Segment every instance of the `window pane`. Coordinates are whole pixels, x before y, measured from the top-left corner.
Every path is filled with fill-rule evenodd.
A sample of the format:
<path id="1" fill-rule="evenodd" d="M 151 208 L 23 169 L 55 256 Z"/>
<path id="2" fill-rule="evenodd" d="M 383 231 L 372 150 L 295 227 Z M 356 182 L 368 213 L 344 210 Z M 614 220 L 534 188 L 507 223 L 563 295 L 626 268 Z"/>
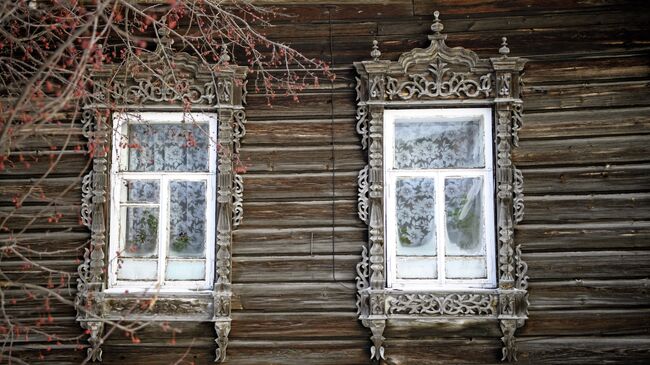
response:
<path id="1" fill-rule="evenodd" d="M 205 268 L 205 261 L 189 261 L 185 260 L 181 261 L 175 260 L 167 260 L 166 276 L 167 280 L 204 280 L 206 275 Z"/>
<path id="2" fill-rule="evenodd" d="M 480 176 L 470 178 L 450 178 L 445 180 L 445 194 L 446 228 L 447 232 L 446 255 L 483 255 L 485 252 L 485 240 L 483 236 L 483 231 L 484 219 L 482 207 L 482 192 L 483 180 Z"/>
<path id="3" fill-rule="evenodd" d="M 126 210 L 126 242 L 124 242 L 122 255 L 128 257 L 157 257 L 157 252 L 159 217 L 159 209 L 156 207 L 125 207 L 122 211 Z"/>
<path id="4" fill-rule="evenodd" d="M 454 279 L 475 279 L 486 278 L 487 274 L 487 271 L 485 258 L 481 257 L 447 257 L 446 259 L 445 274 L 447 278 Z"/>
<path id="5" fill-rule="evenodd" d="M 397 277 L 401 279 L 437 279 L 437 262 L 435 257 L 431 258 L 412 258 L 398 257 L 396 262 L 397 266 Z"/>
<path id="6" fill-rule="evenodd" d="M 120 261 L 117 273 L 117 278 L 120 280 L 156 280 L 157 276 L 157 260 L 145 260 L 123 259 Z"/>
<path id="7" fill-rule="evenodd" d="M 395 120 L 395 142 L 394 167 L 400 169 L 425 169 L 448 168 L 470 168 L 483 167 L 485 163 L 483 141 L 482 122 L 478 120 L 466 120 L 462 121 L 449 119 L 429 120 L 422 118 L 404 118 Z"/>
<path id="8" fill-rule="evenodd" d="M 126 197 L 126 202 L 151 203 L 159 203 L 159 180 L 122 180 L 123 186 L 123 201 Z"/>
<path id="9" fill-rule="evenodd" d="M 179 123 L 175 124 L 129 124 L 129 148 L 128 171 L 208 171 L 209 167 L 208 162 L 209 143 L 208 124 Z"/>
<path id="10" fill-rule="evenodd" d="M 434 212 L 434 202 L 435 192 L 434 179 L 430 178 L 424 178 L 406 177 L 404 178 L 397 178 L 396 185 L 397 243 L 397 255 L 436 255 L 437 251 Z"/>
<path id="11" fill-rule="evenodd" d="M 169 186 L 170 192 L 170 220 L 169 257 L 205 257 L 206 225 L 206 181 L 187 181 L 177 180 L 170 182 Z"/>

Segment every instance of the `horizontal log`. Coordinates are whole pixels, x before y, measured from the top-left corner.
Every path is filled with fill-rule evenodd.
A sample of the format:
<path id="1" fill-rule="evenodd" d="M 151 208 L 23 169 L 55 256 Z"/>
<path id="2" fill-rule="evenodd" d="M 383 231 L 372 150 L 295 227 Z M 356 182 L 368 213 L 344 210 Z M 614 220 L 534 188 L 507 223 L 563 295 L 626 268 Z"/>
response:
<path id="1" fill-rule="evenodd" d="M 471 13 L 484 14 L 509 12 L 522 12 L 527 13 L 547 11 L 558 12 L 579 9 L 602 8 L 616 7 L 618 5 L 628 5 L 628 2 L 620 0 L 607 0 L 596 2 L 567 2 L 559 0 L 529 0 L 519 1 L 513 0 L 497 1 L 475 0 L 464 1 L 460 3 L 452 0 L 445 0 L 432 3 L 426 0 L 414 0 L 414 11 L 416 15 L 430 15 L 435 10 L 451 14 L 464 14 Z"/>
<path id="2" fill-rule="evenodd" d="M 61 154 L 52 158 L 49 156 L 24 156 L 22 162 L 20 156 L 12 155 L 5 163 L 5 168 L 2 172 L 3 178 L 11 177 L 24 178 L 40 178 L 46 176 L 54 177 L 71 176 L 78 176 L 85 171 L 91 166 L 91 161 L 88 156 L 81 152 L 76 152 L 68 154 Z"/>
<path id="3" fill-rule="evenodd" d="M 530 143 L 526 139 L 555 138 L 590 137 L 621 135 L 650 134 L 650 108 L 644 107 L 616 109 L 604 109 L 568 110 L 539 113 L 524 112 L 524 126 L 519 133 L 522 143 Z"/>
<path id="4" fill-rule="evenodd" d="M 244 202 L 245 219 L 242 224 L 241 228 L 274 227 L 290 227 L 323 226 L 339 225 L 348 226 L 360 226 L 364 223 L 358 218 L 357 209 L 357 201 L 347 200 L 337 200 L 335 201 L 266 202 Z"/>
<path id="5" fill-rule="evenodd" d="M 356 313 L 352 311 L 347 313 L 337 312 L 305 313 L 296 312 L 284 313 L 261 313 L 239 312 L 235 311 L 231 314 L 233 322 L 231 332 L 231 338 L 241 340 L 266 339 L 275 338 L 292 339 L 305 338 L 314 339 L 359 338 L 367 338 L 366 330 L 357 319 Z"/>
<path id="6" fill-rule="evenodd" d="M 407 319 L 389 319 L 387 323 L 384 335 L 388 338 L 406 338 L 411 339 L 426 338 L 449 337 L 493 337 L 498 338 L 501 334 L 498 322 L 495 318 L 476 318 L 466 317 L 452 318 L 430 317 L 429 318 Z"/>
<path id="7" fill-rule="evenodd" d="M 386 364 L 396 365 L 409 364 L 486 364 L 498 364 L 500 361 L 502 344 L 498 336 L 491 338 L 465 338 L 409 339 L 396 339 L 389 336 L 385 342 L 386 356 Z"/>
<path id="8" fill-rule="evenodd" d="M 622 56 L 614 57 L 607 55 L 596 58 L 585 58 L 535 61 L 526 63 L 524 79 L 524 85 L 559 83 L 564 82 L 586 82 L 643 79 L 650 79 L 650 65 L 646 62 L 648 54 L 642 51 L 637 54 L 631 52 Z M 620 19 L 631 20 L 627 13 L 619 13 Z M 594 14 L 587 13 L 583 16 L 593 18 Z M 598 14 L 603 17 L 609 17 L 609 13 Z M 575 15 L 571 13 L 570 17 L 575 20 Z M 549 15 L 555 19 L 555 15 Z"/>
<path id="9" fill-rule="evenodd" d="M 645 307 L 650 306 L 650 281 L 646 278 L 635 280 L 574 280 L 546 282 L 531 282 L 529 287 L 530 310 L 571 309 L 606 308 Z"/>
<path id="10" fill-rule="evenodd" d="M 524 223 L 558 223 L 585 222 L 616 219 L 621 220 L 642 220 L 650 218 L 650 193 L 639 193 L 637 194 L 606 194 L 578 195 L 528 196 L 525 200 L 525 212 Z"/>
<path id="11" fill-rule="evenodd" d="M 248 118 L 253 118 L 258 119 L 278 116 L 300 118 L 305 116 L 324 117 L 346 117 L 353 116 L 355 112 L 356 106 L 354 102 L 354 90 L 350 87 L 349 89 L 331 93 L 327 92 L 309 93 L 304 93 L 299 96 L 299 102 L 288 96 L 278 96 L 271 100 L 266 95 L 248 95 L 246 112 Z M 335 107 L 331 107 L 333 102 Z"/>
<path id="12" fill-rule="evenodd" d="M 338 254 L 358 254 L 365 243 L 367 229 L 363 227 L 347 227 L 338 225 L 334 227 L 276 228 L 242 228 L 235 231 L 233 237 L 233 254 L 238 255 L 262 255 L 270 253 L 281 253 L 286 255 L 297 254 L 307 255 L 312 254 L 331 254 L 333 244 Z"/>
<path id="13" fill-rule="evenodd" d="M 569 252 L 535 253 L 524 254 L 523 258 L 528 265 L 528 274 L 533 280 L 538 281 L 549 279 L 569 280 L 584 279 L 624 279 L 645 278 L 650 275 L 650 251 L 594 251 L 590 252 Z"/>
<path id="14" fill-rule="evenodd" d="M 524 224 L 516 226 L 515 235 L 515 241 L 522 244 L 523 252 L 559 251 L 601 250 L 606 249 L 613 250 L 650 249 L 650 222 L 636 222 L 632 221 L 618 222 L 612 222 L 565 224 L 560 223 L 551 225 L 539 224 Z"/>
<path id="15" fill-rule="evenodd" d="M 332 364 L 359 365 L 368 363 L 369 351 L 369 345 L 367 339 L 323 340 L 286 340 L 274 338 L 267 340 L 241 340 L 235 339 L 230 342 L 228 348 L 228 361 L 236 364 L 247 365 L 286 364 L 304 364 L 325 365 Z"/>
<path id="16" fill-rule="evenodd" d="M 650 93 L 647 80 L 628 81 L 571 85 L 530 86 L 524 88 L 525 109 L 529 111 L 550 110 L 564 110 L 576 108 L 648 106 L 648 100 L 650 100 Z"/>
<path id="17" fill-rule="evenodd" d="M 281 148 L 265 147 L 242 147 L 240 156 L 243 163 L 249 172 L 315 172 L 330 171 L 334 169 L 344 171 L 359 171 L 366 164 L 360 144 L 356 145 L 348 145 L 329 147 L 285 147 Z"/>
<path id="18" fill-rule="evenodd" d="M 356 276 L 355 267 L 362 257 L 354 255 L 340 255 L 330 256 L 272 256 L 250 257 L 233 257 L 233 283 L 240 283 L 297 282 L 330 282 L 341 281 L 352 287 L 351 283 Z"/>
<path id="19" fill-rule="evenodd" d="M 43 204 L 52 203 L 60 205 L 64 205 L 78 203 L 81 199 L 81 177 L 48 177 L 42 179 L 38 178 L 20 179 L 0 179 L 0 201 L 11 201 L 15 198 L 24 203 Z"/>
<path id="20" fill-rule="evenodd" d="M 520 143 L 520 148 L 516 148 L 513 152 L 513 162 L 519 166 L 550 166 L 580 164 L 601 164 L 604 160 L 611 164 L 622 163 L 646 162 L 650 153 L 650 135 L 640 135 L 636 136 L 620 136 L 593 138 L 581 138 L 525 141 Z"/>
<path id="21" fill-rule="evenodd" d="M 524 187 L 526 195 L 535 194 L 602 193 L 631 192 L 641 192 L 650 190 L 650 164 L 611 165 L 607 163 L 600 166 L 578 167 L 526 168 L 522 170 L 524 178 Z"/>
<path id="22" fill-rule="evenodd" d="M 80 221 L 80 205 L 71 205 L 59 206 L 52 205 L 48 206 L 24 206 L 17 208 L 12 206 L 8 207 L 0 207 L 0 223 L 5 222 L 0 229 L 14 231 L 14 235 L 23 230 L 56 230 L 68 228 L 83 228 L 82 223 Z"/>
<path id="23" fill-rule="evenodd" d="M 346 118 L 338 118 L 333 120 L 320 118 L 292 120 L 269 120 L 251 121 L 247 122 L 246 127 L 247 134 L 243 141 L 244 146 L 263 145 L 297 146 L 304 145 L 314 146 L 319 145 L 329 145 L 333 142 L 335 143 L 356 144 L 360 143 L 360 138 L 356 132 L 356 123 L 354 118 L 350 117 Z"/>
<path id="24" fill-rule="evenodd" d="M 305 311 L 343 311 L 347 312 L 356 310 L 354 282 L 346 283 L 321 283 L 317 284 L 311 283 L 283 283 L 261 284 L 233 284 L 233 310 L 276 312 Z"/>
<path id="25" fill-rule="evenodd" d="M 518 336 L 580 336 L 641 335 L 648 336 L 650 332 L 650 309 L 630 309 L 626 310 L 614 309 L 601 309 L 599 310 L 572 310 L 550 311 L 531 311 L 525 326 L 518 330 Z"/>
<path id="26" fill-rule="evenodd" d="M 330 198 L 335 199 L 348 198 L 356 198 L 357 194 L 357 180 L 358 172 L 335 172 L 315 173 L 265 174 L 252 173 L 246 175 L 244 183 L 245 189 L 244 197 L 246 201 L 254 202 L 258 201 L 299 200 L 308 200 L 316 198 Z"/>
<path id="27" fill-rule="evenodd" d="M 622 337 L 617 336 L 601 337 L 571 337 L 564 336 L 560 337 L 518 338 L 518 358 L 520 362 L 540 364 L 556 364 L 560 363 L 589 365 L 597 363 L 638 364 L 646 364 L 650 353 L 650 338 L 646 336 Z"/>

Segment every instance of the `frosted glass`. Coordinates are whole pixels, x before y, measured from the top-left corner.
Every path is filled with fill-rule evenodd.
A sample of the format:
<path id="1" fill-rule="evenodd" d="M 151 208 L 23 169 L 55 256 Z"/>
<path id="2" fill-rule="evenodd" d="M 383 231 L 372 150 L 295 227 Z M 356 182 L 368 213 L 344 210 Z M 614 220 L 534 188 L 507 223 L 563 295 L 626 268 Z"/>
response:
<path id="1" fill-rule="evenodd" d="M 120 262 L 117 273 L 118 280 L 139 280 L 143 281 L 156 280 L 157 276 L 157 261 L 153 260 L 143 260 L 125 259 L 121 259 Z"/>
<path id="2" fill-rule="evenodd" d="M 482 205 L 482 194 L 483 180 L 480 176 L 470 178 L 449 178 L 445 180 L 445 201 L 447 237 L 446 250 L 446 255 L 483 255 L 485 252 L 485 241 L 483 231 L 484 219 Z"/>
<path id="3" fill-rule="evenodd" d="M 169 257 L 205 257 L 206 225 L 206 181 L 184 181 L 176 180 L 170 182 L 169 186 L 170 192 L 170 226 L 169 249 Z"/>
<path id="4" fill-rule="evenodd" d="M 157 253 L 159 218 L 159 209 L 152 207 L 125 207 L 122 211 L 126 210 L 125 243 L 121 245 L 123 249 L 121 253 L 122 256 L 137 257 L 156 257 Z"/>
<path id="5" fill-rule="evenodd" d="M 205 261 L 185 261 L 167 260 L 166 276 L 167 280 L 201 280 L 205 279 Z"/>
<path id="6" fill-rule="evenodd" d="M 181 123 L 183 124 L 130 124 L 128 133 L 129 147 L 128 171 L 208 171 L 209 167 L 208 162 L 209 143 L 208 124 Z"/>
<path id="7" fill-rule="evenodd" d="M 487 270 L 485 258 L 481 257 L 447 257 L 446 259 L 445 274 L 447 278 L 454 279 L 475 279 L 486 278 L 487 274 Z"/>
<path id="8" fill-rule="evenodd" d="M 437 120 L 429 120 L 425 118 L 396 119 L 394 126 L 395 143 L 394 166 L 399 169 L 426 169 L 449 168 L 469 168 L 484 167 L 484 153 L 482 123 L 478 120 L 468 120 L 462 121 L 441 119 Z"/>
<path id="9" fill-rule="evenodd" d="M 434 206 L 435 188 L 433 178 L 419 178 L 409 177 L 407 178 L 397 178 L 396 184 L 397 246 L 397 255 L 435 255 L 437 250 L 436 239 Z"/>
<path id="10" fill-rule="evenodd" d="M 159 203 L 159 192 L 160 194 L 159 185 L 160 185 L 158 180 L 123 180 L 123 196 L 125 196 L 127 202 L 154 203 Z"/>
<path id="11" fill-rule="evenodd" d="M 433 279 L 437 278 L 437 261 L 436 257 L 426 258 L 411 258 L 397 257 L 396 265 L 397 267 L 397 277 L 401 279 Z"/>

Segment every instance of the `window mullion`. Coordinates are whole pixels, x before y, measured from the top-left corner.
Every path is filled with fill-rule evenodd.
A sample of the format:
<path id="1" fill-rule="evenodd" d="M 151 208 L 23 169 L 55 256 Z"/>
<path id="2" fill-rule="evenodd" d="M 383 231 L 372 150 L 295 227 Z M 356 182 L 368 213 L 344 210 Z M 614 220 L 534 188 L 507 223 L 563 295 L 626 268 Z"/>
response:
<path id="1" fill-rule="evenodd" d="M 446 233 L 444 214 L 444 181 L 445 173 L 440 171 L 435 173 L 435 200 L 434 207 L 435 211 L 437 247 L 438 261 L 438 281 L 441 285 L 445 284 L 445 231 Z"/>
<path id="2" fill-rule="evenodd" d="M 158 269 L 158 283 L 164 284 L 166 256 L 167 252 L 167 241 L 169 225 L 169 202 L 168 204 L 169 196 L 169 176 L 161 176 L 160 201 L 160 222 L 159 226 Z"/>

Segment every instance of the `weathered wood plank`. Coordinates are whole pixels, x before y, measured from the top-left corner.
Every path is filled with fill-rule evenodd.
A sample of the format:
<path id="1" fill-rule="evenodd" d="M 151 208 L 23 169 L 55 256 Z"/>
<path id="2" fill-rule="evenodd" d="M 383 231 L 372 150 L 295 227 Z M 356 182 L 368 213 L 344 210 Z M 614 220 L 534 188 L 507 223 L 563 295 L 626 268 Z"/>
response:
<path id="1" fill-rule="evenodd" d="M 631 309 L 625 310 L 615 309 L 599 310 L 531 311 L 525 326 L 518 330 L 518 336 L 583 336 L 592 335 L 596 336 L 625 335 L 642 335 L 646 336 L 650 334 L 650 309 Z"/>
<path id="2" fill-rule="evenodd" d="M 520 166 L 550 166 L 578 164 L 597 164 L 607 161 L 607 163 L 646 162 L 650 153 L 650 135 L 640 135 L 636 136 L 620 136 L 593 138 L 582 138 L 524 141 L 513 152 L 513 162 Z"/>
<path id="3" fill-rule="evenodd" d="M 532 253 L 522 255 L 529 268 L 528 275 L 536 281 L 551 279 L 569 280 L 580 279 L 626 279 L 645 278 L 650 275 L 650 251 L 593 251 L 589 252 L 566 252 Z"/>
<path id="4" fill-rule="evenodd" d="M 307 115 L 325 117 L 340 117 L 353 116 L 355 112 L 354 95 L 354 89 L 346 90 L 332 93 L 326 92 L 303 94 L 299 95 L 299 102 L 294 101 L 292 97 L 282 96 L 278 96 L 270 101 L 267 96 L 263 95 L 255 94 L 247 96 L 247 116 L 251 118 L 267 118 L 281 115 L 285 117 L 299 118 Z M 331 105 L 332 101 L 335 106 L 333 109 Z"/>
<path id="5" fill-rule="evenodd" d="M 598 363 L 621 364 L 646 364 L 650 353 L 650 338 L 645 336 L 623 337 L 618 336 L 600 337 L 571 337 L 564 336 L 560 337 L 520 338 L 518 342 L 518 358 L 520 362 L 539 364 L 580 364 L 589 365 Z"/>
<path id="6" fill-rule="evenodd" d="M 515 239 L 517 243 L 521 243 L 523 252 L 599 250 L 603 249 L 616 250 L 641 249 L 650 249 L 650 222 L 634 221 L 615 222 L 607 221 L 608 222 L 572 224 L 566 224 L 562 222 L 555 224 L 524 224 L 516 226 Z"/>
<path id="7" fill-rule="evenodd" d="M 233 284 L 233 310 L 276 312 L 289 312 L 294 310 L 305 311 L 356 311 L 355 294 L 350 283 L 274 283 L 270 284 Z"/>
<path id="8" fill-rule="evenodd" d="M 55 230 L 67 228 L 78 228 L 82 226 L 80 219 L 80 205 L 67 205 L 61 206 L 51 205 L 49 206 L 24 206 L 17 208 L 13 206 L 5 207 L 0 207 L 0 223 L 5 222 L 0 229 L 14 231 L 17 233 L 24 229 L 29 230 L 45 230 L 50 229 Z"/>
<path id="9" fill-rule="evenodd" d="M 53 177 L 42 179 L 37 178 L 21 179 L 0 179 L 0 200 L 7 201 L 11 201 L 15 198 L 23 201 L 23 203 L 38 203 L 42 204 L 51 203 L 62 205 L 74 204 L 79 202 L 81 198 L 81 177 Z"/>
<path id="10" fill-rule="evenodd" d="M 395 339 L 406 338 L 411 339 L 449 337 L 491 337 L 498 338 L 500 331 L 498 321 L 493 318 L 453 318 L 429 317 L 428 318 L 408 319 L 390 319 L 387 323 L 385 334 L 386 337 Z"/>
<path id="11" fill-rule="evenodd" d="M 286 313 L 271 313 L 239 312 L 235 310 L 232 314 L 233 323 L 231 333 L 233 339 L 245 340 L 279 338 L 289 339 L 308 338 L 313 340 L 320 339 L 349 338 L 367 338 L 366 330 L 357 319 L 356 313 L 352 311 L 348 312 L 336 312 L 302 313 L 293 311 Z"/>
<path id="12" fill-rule="evenodd" d="M 445 14 L 445 13 L 462 15 L 470 13 L 483 14 L 521 12 L 529 13 L 534 12 L 542 12 L 546 11 L 559 12 L 577 9 L 596 8 L 604 9 L 614 8 L 621 5 L 644 4 L 640 1 L 632 2 L 621 0 L 604 0 L 596 2 L 568 2 L 560 0 L 525 0 L 521 1 L 513 0 L 468 0 L 460 2 L 451 0 L 436 1 L 435 3 L 427 0 L 414 0 L 414 13 L 417 15 L 431 15 L 433 11 L 438 10 Z"/>
<path id="13" fill-rule="evenodd" d="M 650 281 L 646 278 L 635 280 L 574 280 L 546 282 L 531 282 L 529 288 L 530 310 L 569 309 L 609 308 L 650 307 Z"/>
<path id="14" fill-rule="evenodd" d="M 497 336 L 493 338 L 458 338 L 454 339 L 448 338 L 426 339 L 402 339 L 388 338 L 385 343 L 386 351 L 386 364 L 396 365 L 409 364 L 498 364 L 501 357 L 501 344 Z"/>
<path id="15" fill-rule="evenodd" d="M 528 168 L 522 169 L 525 182 L 525 194 L 533 194 L 605 193 L 628 192 L 644 192 L 650 190 L 650 164 L 611 165 L 605 164 L 601 166 L 578 167 Z"/>
<path id="16" fill-rule="evenodd" d="M 358 201 L 348 200 L 338 200 L 334 201 L 309 201 L 287 202 L 252 202 L 244 203 L 244 209 L 246 212 L 246 217 L 241 228 L 266 227 L 289 227 L 322 226 L 340 225 L 347 226 L 360 226 L 363 224 L 358 217 L 356 206 Z"/>
<path id="17" fill-rule="evenodd" d="M 248 257 L 233 257 L 233 282 L 238 283 L 297 282 L 326 282 L 341 281 L 354 288 L 353 281 L 356 275 L 355 268 L 361 257 L 356 255 L 338 255 L 300 256 L 270 256 Z"/>
<path id="18" fill-rule="evenodd" d="M 357 180 L 358 172 L 350 172 L 302 173 L 268 174 L 247 174 L 245 177 L 245 200 L 250 202 L 274 200 L 308 200 L 316 198 L 346 199 L 356 198 L 357 194 Z"/>
<path id="19" fill-rule="evenodd" d="M 362 339 L 328 340 L 309 340 L 305 341 L 291 340 L 241 340 L 235 339 L 229 343 L 228 361 L 236 364 L 247 365 L 288 364 L 302 364 L 327 365 L 331 364 L 352 365 L 358 365 L 367 364 L 369 354 L 368 343 Z"/>
<path id="20" fill-rule="evenodd" d="M 357 254 L 361 252 L 361 247 L 366 241 L 367 228 L 363 227 L 347 227 L 337 224 L 334 228 L 330 227 L 277 228 L 245 228 L 237 229 L 234 234 L 233 254 L 238 255 L 264 255 L 270 253 L 281 253 L 286 255 L 297 254 L 305 255 L 316 254 L 331 254 L 333 243 L 338 254 Z"/>
<path id="21" fill-rule="evenodd" d="M 277 120 L 249 121 L 246 126 L 247 134 L 243 142 L 244 146 L 263 145 L 291 145 L 296 146 L 307 145 L 311 146 L 326 145 L 330 145 L 334 140 L 334 143 L 357 144 L 360 142 L 360 138 L 356 133 L 354 118 L 350 118 L 324 119 L 320 118 L 293 120 Z"/>
<path id="22" fill-rule="evenodd" d="M 527 111 L 550 110 L 564 110 L 576 108 L 613 107 L 648 106 L 650 98 L 650 93 L 647 80 L 631 81 L 610 82 L 570 85 L 529 86 L 524 88 L 524 98 L 526 102 L 525 106 Z"/>
<path id="23" fill-rule="evenodd" d="M 359 171 L 366 163 L 361 149 L 360 145 L 347 145 L 328 147 L 284 147 L 280 148 L 270 147 L 242 147 L 241 152 L 241 158 L 243 163 L 247 168 L 249 172 L 315 172 L 330 171 L 334 169 L 346 171 Z"/>
<path id="24" fill-rule="evenodd" d="M 522 141 L 528 139 L 551 138 L 565 138 L 644 134 L 650 133 L 650 108 L 644 107 L 639 108 L 584 110 L 574 110 L 539 113 L 524 112 L 524 126 L 519 133 L 522 143 L 526 144 L 530 141 Z"/>
<path id="25" fill-rule="evenodd" d="M 525 198 L 526 208 L 524 222 L 529 223 L 556 223 L 561 222 L 566 223 L 610 220 L 614 218 L 618 220 L 642 220 L 650 218 L 650 193 L 633 193 L 629 194 L 603 194 L 581 195 L 563 195 L 529 196 Z"/>

